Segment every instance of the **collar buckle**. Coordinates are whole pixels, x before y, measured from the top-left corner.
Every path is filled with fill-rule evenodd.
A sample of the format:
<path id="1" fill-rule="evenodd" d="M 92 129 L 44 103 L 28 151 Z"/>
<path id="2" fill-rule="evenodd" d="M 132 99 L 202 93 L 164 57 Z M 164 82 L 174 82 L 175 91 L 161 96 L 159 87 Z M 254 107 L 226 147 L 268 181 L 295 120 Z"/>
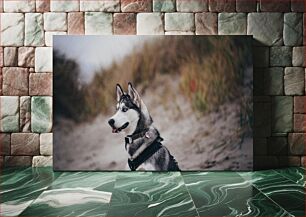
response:
<path id="1" fill-rule="evenodd" d="M 125 143 L 128 144 L 132 144 L 133 142 L 133 138 L 131 136 L 127 136 L 126 138 L 125 136 Z"/>

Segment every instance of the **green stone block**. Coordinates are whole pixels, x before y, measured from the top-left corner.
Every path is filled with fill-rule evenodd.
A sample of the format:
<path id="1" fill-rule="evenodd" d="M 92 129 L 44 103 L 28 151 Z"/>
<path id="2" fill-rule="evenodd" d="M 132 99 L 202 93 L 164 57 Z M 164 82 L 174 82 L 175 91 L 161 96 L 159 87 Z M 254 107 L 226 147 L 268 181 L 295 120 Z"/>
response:
<path id="1" fill-rule="evenodd" d="M 270 95 L 283 95 L 284 91 L 284 84 L 283 86 L 284 80 L 284 69 L 281 67 L 273 67 L 267 69 L 264 74 L 265 93 L 265 94 Z"/>
<path id="2" fill-rule="evenodd" d="M 0 99 L 0 131 L 3 132 L 18 132 L 19 130 L 19 97 L 15 96 L 1 96 Z"/>
<path id="3" fill-rule="evenodd" d="M 153 0 L 153 11 L 156 12 L 171 12 L 175 11 L 175 1 L 173 0 Z"/>
<path id="4" fill-rule="evenodd" d="M 273 98 L 272 103 L 272 132 L 278 133 L 282 133 L 291 132 L 293 127 L 293 97 L 289 96 L 277 96 Z"/>
<path id="5" fill-rule="evenodd" d="M 246 34 L 247 26 L 247 17 L 245 13 L 219 13 L 218 18 L 218 30 L 220 35 L 244 35 Z"/>
<path id="6" fill-rule="evenodd" d="M 270 65 L 273 66 L 291 66 L 292 62 L 292 48 L 287 46 L 274 46 L 276 47 L 271 47 L 270 52 Z"/>
<path id="7" fill-rule="evenodd" d="M 305 84 L 304 79 L 305 73 L 304 68 L 300 67 L 286 67 L 285 70 L 284 81 L 285 91 L 285 95 L 304 95 L 305 91 Z"/>
<path id="8" fill-rule="evenodd" d="M 34 132 L 41 133 L 50 132 L 52 128 L 52 97 L 45 97 L 47 96 L 41 97 L 39 97 L 35 96 L 37 97 L 32 97 L 31 102 L 31 109 L 32 107 L 31 114 L 31 131 Z"/>
<path id="9" fill-rule="evenodd" d="M 256 46 L 252 47 L 253 51 L 253 63 L 254 67 L 268 67 L 269 65 L 269 47 L 254 47 Z"/>
<path id="10" fill-rule="evenodd" d="M 15 116 L 9 116 L 5 118 L 2 119 L 1 124 L 1 131 L 4 132 L 18 132 L 19 130 L 19 116 L 17 115 Z"/>
<path id="11" fill-rule="evenodd" d="M 247 23 L 248 21 L 247 28 L 247 35 L 253 35 L 254 39 L 256 40 L 254 44 L 257 46 L 263 46 L 261 45 L 272 46 L 281 46 L 283 43 L 283 24 L 284 20 L 283 13 L 250 13 L 248 14 Z"/>
<path id="12" fill-rule="evenodd" d="M 303 41 L 303 14 L 301 13 L 285 13 L 284 18 L 284 44 L 287 46 L 295 46 L 302 45 Z"/>

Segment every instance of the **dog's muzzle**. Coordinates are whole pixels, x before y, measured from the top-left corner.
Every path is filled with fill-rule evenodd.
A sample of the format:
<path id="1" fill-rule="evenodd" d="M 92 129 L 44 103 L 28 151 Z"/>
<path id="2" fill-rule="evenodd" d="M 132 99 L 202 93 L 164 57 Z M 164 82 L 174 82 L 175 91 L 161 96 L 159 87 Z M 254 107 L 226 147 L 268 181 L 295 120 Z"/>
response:
<path id="1" fill-rule="evenodd" d="M 114 127 L 114 125 L 111 125 L 112 129 L 113 134 L 114 133 L 118 133 L 124 129 L 128 127 L 129 123 L 130 122 L 127 122 L 119 128 Z"/>

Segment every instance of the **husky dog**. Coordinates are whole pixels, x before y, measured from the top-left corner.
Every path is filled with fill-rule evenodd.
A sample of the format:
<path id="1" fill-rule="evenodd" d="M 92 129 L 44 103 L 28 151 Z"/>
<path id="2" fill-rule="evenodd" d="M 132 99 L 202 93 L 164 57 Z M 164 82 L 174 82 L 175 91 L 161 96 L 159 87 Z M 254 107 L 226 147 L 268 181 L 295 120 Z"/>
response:
<path id="1" fill-rule="evenodd" d="M 138 170 L 161 171 L 178 171 L 180 170 L 176 161 L 167 148 L 161 144 L 162 139 L 157 129 L 152 126 L 153 121 L 146 106 L 140 97 L 138 93 L 133 87 L 131 83 L 128 83 L 128 93 L 124 92 L 119 84 L 116 85 L 117 101 L 116 113 L 110 118 L 108 122 L 111 127 L 113 133 L 118 133 L 122 131 L 126 134 L 125 141 L 125 148 L 129 155 L 128 164 L 129 168 L 133 171 Z"/>

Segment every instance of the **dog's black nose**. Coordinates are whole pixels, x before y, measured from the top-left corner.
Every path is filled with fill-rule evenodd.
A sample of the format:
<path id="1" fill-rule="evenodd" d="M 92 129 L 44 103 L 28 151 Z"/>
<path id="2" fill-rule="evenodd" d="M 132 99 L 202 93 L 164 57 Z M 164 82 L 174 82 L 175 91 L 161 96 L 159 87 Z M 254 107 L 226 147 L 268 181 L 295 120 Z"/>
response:
<path id="1" fill-rule="evenodd" d="M 109 125 L 113 127 L 114 123 L 115 123 L 114 119 L 111 119 L 108 121 Z"/>

